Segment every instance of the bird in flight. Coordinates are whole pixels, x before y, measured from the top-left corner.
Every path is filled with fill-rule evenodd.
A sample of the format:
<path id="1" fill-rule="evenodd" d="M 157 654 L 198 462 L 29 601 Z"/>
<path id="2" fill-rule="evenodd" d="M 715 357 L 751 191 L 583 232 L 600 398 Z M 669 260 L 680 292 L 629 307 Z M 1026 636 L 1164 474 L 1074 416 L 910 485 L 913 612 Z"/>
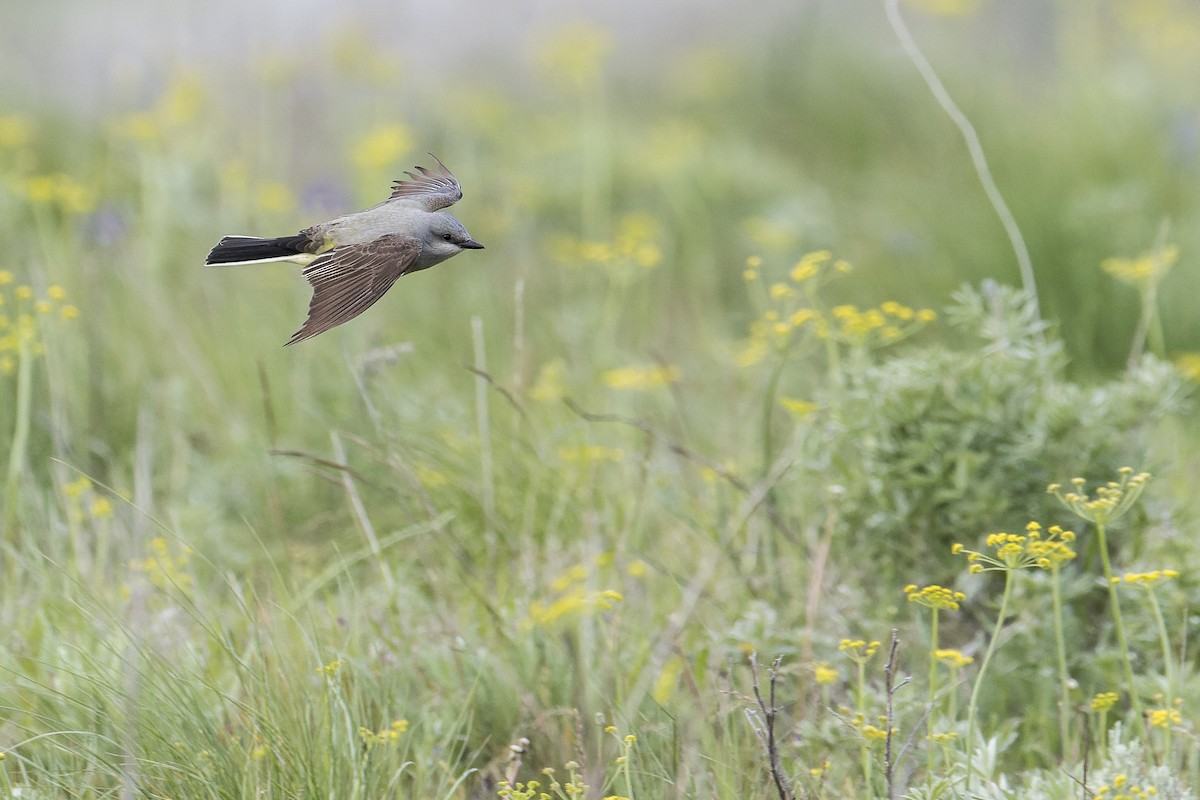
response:
<path id="1" fill-rule="evenodd" d="M 313 290 L 306 320 L 286 344 L 290 345 L 320 334 L 357 316 L 381 298 L 401 276 L 431 267 L 467 249 L 484 249 L 455 217 L 443 210 L 462 198 L 461 184 L 436 156 L 432 156 L 439 166 L 436 170 L 416 166 L 417 173 L 407 172 L 409 179 L 394 181 L 390 198 L 369 208 L 304 229 L 294 236 L 263 238 L 247 236 L 225 236 L 208 254 L 205 265 L 226 266 L 271 262 L 292 262 L 304 265 L 303 273 Z"/>

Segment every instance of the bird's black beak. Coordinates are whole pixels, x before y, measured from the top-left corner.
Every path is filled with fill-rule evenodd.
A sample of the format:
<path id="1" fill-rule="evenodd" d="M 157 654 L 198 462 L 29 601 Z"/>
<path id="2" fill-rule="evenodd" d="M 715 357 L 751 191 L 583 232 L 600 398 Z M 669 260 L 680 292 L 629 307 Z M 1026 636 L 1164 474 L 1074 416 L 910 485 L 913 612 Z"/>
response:
<path id="1" fill-rule="evenodd" d="M 460 247 L 467 249 L 485 249 L 482 244 L 472 239 L 468 239 L 466 242 L 460 243 Z"/>

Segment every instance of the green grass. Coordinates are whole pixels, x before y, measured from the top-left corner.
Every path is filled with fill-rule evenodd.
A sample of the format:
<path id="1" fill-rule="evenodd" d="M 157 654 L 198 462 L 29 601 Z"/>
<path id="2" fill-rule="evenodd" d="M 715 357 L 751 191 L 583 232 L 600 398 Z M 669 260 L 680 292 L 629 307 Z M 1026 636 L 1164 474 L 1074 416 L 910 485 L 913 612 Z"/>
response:
<path id="1" fill-rule="evenodd" d="M 1195 87 L 1133 21 L 1114 17 L 1122 49 L 1104 60 L 1070 37 L 1042 77 L 962 66 L 969 54 L 939 49 L 933 59 L 976 126 L 1038 269 L 1042 320 L 1014 293 L 981 281 L 1017 282 L 1015 261 L 956 135 L 906 62 L 873 54 L 872 37 L 810 38 L 799 70 L 790 30 L 749 59 L 714 49 L 686 52 L 647 79 L 602 58 L 604 31 L 577 28 L 554 70 L 519 76 L 522 92 L 482 77 L 423 91 L 394 77 L 388 62 L 344 48 L 243 79 L 240 94 L 217 94 L 233 70 L 179 75 L 145 104 L 117 102 L 103 119 L 32 106 L 0 112 L 0 278 L 0 431 L 8 473 L 0 574 L 0 797 L 497 797 L 505 780 L 567 795 L 573 761 L 590 797 L 775 798 L 747 654 L 784 657 L 778 682 L 780 763 L 802 797 L 884 797 L 883 732 L 885 642 L 896 627 L 900 641 L 893 738 L 897 797 L 1074 797 L 1102 786 L 1156 786 L 1161 797 L 1186 797 L 1200 774 L 1196 656 L 1195 423 L 1185 379 L 1167 360 L 1200 347 L 1194 304 L 1199 158 L 1162 126 L 1194 109 Z M 427 149 L 447 162 L 465 185 L 456 214 L 488 248 L 403 280 L 362 318 L 292 349 L 280 347 L 300 322 L 309 291 L 291 266 L 206 270 L 202 256 L 222 233 L 283 234 L 373 201 Z M 1114 574 L 1176 568 L 1151 594 L 1119 586 L 1127 650 L 1117 646 L 1094 532 L 1044 492 L 1048 481 L 1108 481 L 1124 463 L 1155 475 L 1138 506 L 1106 530 Z M 1025 568 L 1005 587 L 948 551 L 1034 520 L 1076 529 L 1078 556 L 1057 573 Z M 1166 217 L 1181 260 L 1158 284 L 1164 349 L 1124 370 L 1138 315 L 1138 291 L 1099 271 L 1101 259 L 1150 251 Z M 950 585 L 966 594 L 961 609 L 939 611 L 937 643 L 976 657 L 953 680 L 943 671 L 928 710 L 929 618 L 903 600 L 907 583 Z M 297 127 L 301 85 L 320 87 L 339 110 Z M 1063 711 L 1052 592 L 1057 577 L 1070 696 Z M 860 674 L 838 643 L 885 641 Z M 825 249 L 814 278 L 790 275 L 803 255 Z M 1131 714 L 1130 692 L 1164 722 L 1145 726 Z M 931 324 L 906 328 L 904 308 L 936 310 Z M 1094 694 L 1119 692 L 1111 711 L 1089 710 Z M 1129 97 L 1129 74 L 1159 81 Z M 905 329 L 893 343 L 871 313 Z M 24 310 L 33 320 L 24 344 L 14 337 Z M 948 735 L 931 755 L 926 729 Z M 777 330 L 799 308 L 811 316 Z M 973 683 L 986 650 L 987 681 Z"/>

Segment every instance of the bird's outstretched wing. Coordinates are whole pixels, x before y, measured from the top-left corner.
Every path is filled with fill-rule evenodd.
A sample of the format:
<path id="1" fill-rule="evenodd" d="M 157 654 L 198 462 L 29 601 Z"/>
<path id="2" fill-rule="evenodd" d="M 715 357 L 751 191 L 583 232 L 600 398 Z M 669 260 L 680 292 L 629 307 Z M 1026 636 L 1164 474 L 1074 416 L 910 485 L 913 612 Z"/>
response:
<path id="1" fill-rule="evenodd" d="M 438 158 L 430 154 L 438 164 L 438 170 L 432 170 L 419 166 L 415 167 L 418 173 L 406 172 L 411 180 L 398 180 L 394 182 L 390 199 L 404 198 L 410 199 L 426 210 L 431 212 L 452 205 L 463 197 L 460 183 Z"/>
<path id="2" fill-rule="evenodd" d="M 313 288 L 307 319 L 286 344 L 290 345 L 314 336 L 351 319 L 363 312 L 387 292 L 398 278 L 410 271 L 421 250 L 421 242 L 414 237 L 391 233 L 367 243 L 337 247 L 321 255 L 303 270 L 303 274 Z"/>

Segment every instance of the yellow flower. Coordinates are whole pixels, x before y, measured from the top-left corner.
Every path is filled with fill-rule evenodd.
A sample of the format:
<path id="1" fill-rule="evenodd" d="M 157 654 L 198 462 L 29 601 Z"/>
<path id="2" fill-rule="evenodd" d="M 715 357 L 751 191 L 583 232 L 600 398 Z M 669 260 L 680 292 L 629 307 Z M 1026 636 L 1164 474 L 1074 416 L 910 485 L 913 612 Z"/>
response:
<path id="1" fill-rule="evenodd" d="M 1177 570 L 1169 569 L 1162 569 L 1139 573 L 1126 573 L 1123 577 L 1124 583 L 1138 585 L 1150 589 L 1161 580 L 1178 578 L 1180 574 Z"/>
<path id="2" fill-rule="evenodd" d="M 378 171 L 392 166 L 412 148 L 413 137 L 409 129 L 398 123 L 375 127 L 355 143 L 352 154 L 354 162 L 359 169 L 365 172 Z"/>
<path id="3" fill-rule="evenodd" d="M 566 395 L 566 388 L 563 381 L 565 365 L 561 359 L 557 359 L 542 366 L 534 383 L 529 392 L 529 396 L 533 399 L 540 402 L 552 402 L 560 400 Z"/>
<path id="4" fill-rule="evenodd" d="M 677 382 L 680 376 L 679 368 L 672 366 L 660 366 L 648 367 L 630 366 L 622 368 L 609 370 L 601 374 L 601 379 L 610 389 L 644 391 L 666 386 Z"/>
<path id="5" fill-rule="evenodd" d="M 820 685 L 831 684 L 838 680 L 839 676 L 838 671 L 825 662 L 817 662 L 813 667 L 814 680 Z"/>
<path id="6" fill-rule="evenodd" d="M 1200 353 L 1196 352 L 1190 352 L 1179 355 L 1173 360 L 1176 367 L 1185 377 L 1194 382 L 1200 383 Z"/>
<path id="7" fill-rule="evenodd" d="M 1151 726 L 1166 729 L 1173 725 L 1178 725 L 1182 723 L 1182 717 L 1179 710 L 1172 708 L 1168 709 L 1164 708 L 1151 710 L 1147 712 L 1148 719 Z"/>
<path id="8" fill-rule="evenodd" d="M 1101 269 L 1120 281 L 1139 287 L 1152 283 L 1157 283 L 1178 260 L 1179 248 L 1174 245 L 1168 245 L 1158 250 L 1145 252 L 1135 258 L 1109 258 L 1101 262 Z"/>
<path id="9" fill-rule="evenodd" d="M 1062 530 L 1059 526 L 1052 526 L 1044 535 L 1040 523 L 1032 522 L 1027 525 L 1025 534 L 994 533 L 986 536 L 985 547 L 992 552 L 980 552 L 966 549 L 961 543 L 955 543 L 951 553 L 965 555 L 969 563 L 968 571 L 973 574 L 991 570 L 1012 570 L 1036 567 L 1046 569 L 1055 567 L 1076 556 L 1067 543 L 1074 541 L 1074 532 Z"/>
<path id="10" fill-rule="evenodd" d="M 577 87 L 597 82 L 604 64 L 613 47 L 613 38 L 611 32 L 600 26 L 582 23 L 553 32 L 539 54 L 539 61 L 545 73 L 556 82 Z"/>
<path id="11" fill-rule="evenodd" d="M 817 411 L 819 407 L 816 403 L 785 396 L 779 399 L 779 404 L 787 411 L 799 419 L 803 419 L 811 415 Z"/>
<path id="12" fill-rule="evenodd" d="M 6 285 L 12 283 L 14 280 L 14 276 L 12 272 L 4 269 L 0 269 L 0 286 Z"/>
<path id="13" fill-rule="evenodd" d="M 1128 511 L 1140 496 L 1150 478 L 1150 474 L 1146 472 L 1134 473 L 1131 467 L 1121 467 L 1118 479 L 1097 488 L 1094 494 L 1090 496 L 1084 492 L 1086 481 L 1080 477 L 1073 478 L 1071 482 L 1073 488 L 1065 493 L 1061 484 L 1051 484 L 1046 491 L 1052 494 L 1066 507 L 1078 516 L 1095 524 L 1102 525 L 1117 519 Z"/>
<path id="14" fill-rule="evenodd" d="M 92 501 L 89 511 L 92 517 L 99 519 L 111 516 L 113 509 L 111 502 L 107 498 L 99 497 Z"/>
<path id="15" fill-rule="evenodd" d="M 882 642 L 876 641 L 869 641 L 858 639 L 842 639 L 839 644 L 839 651 L 845 653 L 850 660 L 856 663 L 864 663 L 874 655 Z"/>
<path id="16" fill-rule="evenodd" d="M 790 272 L 790 279 L 796 283 L 801 283 L 818 275 L 823 267 L 831 260 L 832 254 L 827 250 L 820 250 L 807 253 L 799 260 Z"/>
<path id="17" fill-rule="evenodd" d="M 270 214 L 281 214 L 291 211 L 295 205 L 295 199 L 289 188 L 282 183 L 271 182 L 263 184 L 258 188 L 255 199 L 260 210 Z"/>
<path id="18" fill-rule="evenodd" d="M 33 137 L 33 125 L 28 118 L 16 115 L 0 116 L 0 149 L 17 149 L 28 145 Z"/>
<path id="19" fill-rule="evenodd" d="M 1119 698 L 1116 692 L 1103 692 L 1095 695 L 1091 700 L 1090 707 L 1092 711 L 1105 712 L 1112 708 L 1115 705 Z"/>
<path id="20" fill-rule="evenodd" d="M 935 650 L 935 657 L 952 668 L 960 668 L 974 662 L 974 658 L 964 655 L 961 651 L 954 649 L 942 649 L 940 648 Z"/>
<path id="21" fill-rule="evenodd" d="M 965 600 L 965 594 L 934 584 L 919 588 L 914 584 L 910 584 L 903 589 L 908 600 L 932 609 L 958 610 L 960 601 Z"/>
<path id="22" fill-rule="evenodd" d="M 20 300 L 26 300 L 31 299 L 34 295 L 32 287 L 25 285 L 19 285 L 14 291 L 14 296 Z"/>

